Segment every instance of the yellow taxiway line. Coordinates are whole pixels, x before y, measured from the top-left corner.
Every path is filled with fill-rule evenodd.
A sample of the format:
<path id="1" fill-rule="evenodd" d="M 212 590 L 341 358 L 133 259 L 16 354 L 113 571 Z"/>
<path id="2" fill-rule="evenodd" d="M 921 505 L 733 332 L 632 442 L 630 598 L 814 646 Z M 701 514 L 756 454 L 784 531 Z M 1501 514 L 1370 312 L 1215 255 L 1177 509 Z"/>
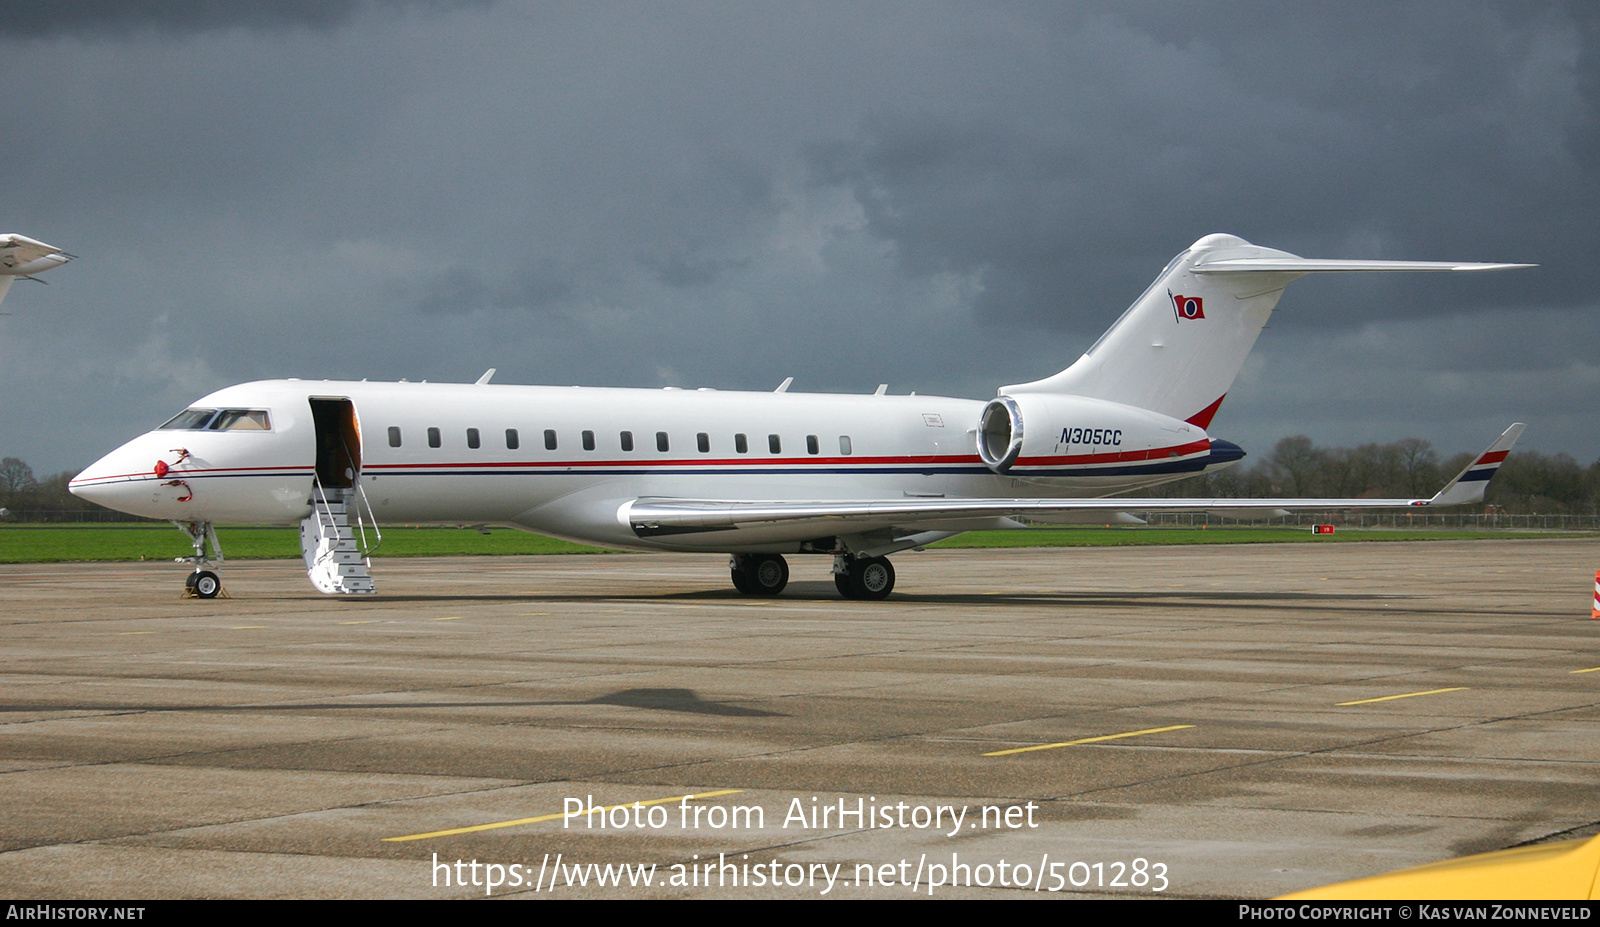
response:
<path id="1" fill-rule="evenodd" d="M 1359 705 L 1450 692 L 1467 690 L 1471 687 L 1450 687 L 1365 699 L 1336 703 L 1338 707 Z"/>
<path id="2" fill-rule="evenodd" d="M 1086 738 L 1070 741 L 996 751 L 982 754 L 987 757 L 1003 756 L 1059 748 L 1076 745 L 1089 744 L 1164 732 L 1191 728 L 1195 725 L 1182 724 Z"/>

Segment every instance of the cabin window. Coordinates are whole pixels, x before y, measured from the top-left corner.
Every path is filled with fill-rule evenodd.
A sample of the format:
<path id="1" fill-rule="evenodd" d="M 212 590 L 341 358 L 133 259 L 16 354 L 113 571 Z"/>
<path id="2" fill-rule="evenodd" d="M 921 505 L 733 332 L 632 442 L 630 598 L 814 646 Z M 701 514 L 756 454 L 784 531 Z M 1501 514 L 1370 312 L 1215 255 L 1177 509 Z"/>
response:
<path id="1" fill-rule="evenodd" d="M 656 444 L 658 451 L 665 453 L 669 450 L 669 443 L 668 432 L 656 432 Z"/>
<path id="2" fill-rule="evenodd" d="M 506 429 L 505 435 L 506 447 L 512 450 L 518 449 L 520 445 L 520 440 L 517 428 Z"/>
<path id="3" fill-rule="evenodd" d="M 749 452 L 747 436 L 742 433 L 735 434 L 735 449 L 737 453 L 744 454 Z"/>
<path id="4" fill-rule="evenodd" d="M 209 430 L 220 430 L 237 431 L 242 430 L 261 431 L 270 430 L 269 414 L 263 410 L 223 410 L 209 424 Z"/>
<path id="5" fill-rule="evenodd" d="M 817 435 L 807 435 L 806 440 L 807 450 L 808 454 L 815 455 L 819 453 L 819 441 Z"/>
<path id="6" fill-rule="evenodd" d="M 547 450 L 557 450 L 557 435 L 555 430 L 551 429 L 544 430 L 544 445 Z"/>
<path id="7" fill-rule="evenodd" d="M 710 453 L 710 442 L 708 433 L 697 433 L 697 447 L 700 453 Z"/>
<path id="8" fill-rule="evenodd" d="M 776 455 L 781 453 L 781 443 L 780 436 L 776 434 L 769 434 L 768 440 L 769 450 L 770 453 Z"/>
<path id="9" fill-rule="evenodd" d="M 839 438 L 839 447 L 841 455 L 852 455 L 852 446 L 851 437 L 842 434 Z"/>
<path id="10" fill-rule="evenodd" d="M 214 415 L 216 410 L 210 409 L 187 409 L 160 426 L 158 430 L 194 430 L 204 428 L 206 423 Z"/>
<path id="11" fill-rule="evenodd" d="M 468 428 L 466 431 L 466 440 L 468 448 L 477 450 L 480 446 L 480 433 L 478 428 Z"/>
<path id="12" fill-rule="evenodd" d="M 401 429 L 397 426 L 389 426 L 387 430 L 388 440 L 389 447 L 401 447 L 402 441 Z"/>
<path id="13" fill-rule="evenodd" d="M 631 431 L 622 431 L 620 434 L 620 442 L 621 450 L 625 452 L 632 452 L 634 449 L 634 438 Z"/>
<path id="14" fill-rule="evenodd" d="M 428 443 L 430 448 L 440 448 L 442 444 L 441 430 L 437 427 L 430 427 L 427 429 Z"/>
<path id="15" fill-rule="evenodd" d="M 596 445 L 594 432 L 591 430 L 585 430 L 581 432 L 582 446 L 585 451 L 591 451 L 595 450 Z"/>

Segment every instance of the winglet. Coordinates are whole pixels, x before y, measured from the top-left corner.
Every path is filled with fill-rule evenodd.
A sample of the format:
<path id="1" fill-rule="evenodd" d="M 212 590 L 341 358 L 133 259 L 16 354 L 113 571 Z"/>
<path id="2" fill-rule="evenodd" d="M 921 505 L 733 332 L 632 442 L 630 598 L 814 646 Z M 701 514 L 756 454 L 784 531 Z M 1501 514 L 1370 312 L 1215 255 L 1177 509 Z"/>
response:
<path id="1" fill-rule="evenodd" d="M 1526 427 L 1523 423 L 1514 423 L 1484 452 L 1476 458 L 1459 474 L 1425 504 L 1430 505 L 1453 505 L 1477 503 L 1483 501 L 1488 482 L 1496 472 Z"/>

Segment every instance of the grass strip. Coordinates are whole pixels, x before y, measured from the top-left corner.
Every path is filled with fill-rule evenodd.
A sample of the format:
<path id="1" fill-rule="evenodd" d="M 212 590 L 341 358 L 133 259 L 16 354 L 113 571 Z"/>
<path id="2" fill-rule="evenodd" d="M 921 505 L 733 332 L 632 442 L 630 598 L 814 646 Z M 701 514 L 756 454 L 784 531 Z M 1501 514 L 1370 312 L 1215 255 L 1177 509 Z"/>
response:
<path id="1" fill-rule="evenodd" d="M 931 545 L 938 548 L 1084 547 L 1264 543 L 1316 543 L 1588 537 L 1596 533 L 1516 530 L 1396 529 L 1339 529 L 1334 535 L 1313 535 L 1308 528 L 1254 527 L 1171 528 L 1167 527 L 1074 527 L 971 533 Z M 192 551 L 185 535 L 169 525 L 0 525 L 0 563 L 169 560 L 189 555 Z M 384 529 L 384 541 L 373 557 L 472 556 L 599 553 L 605 550 L 511 529 L 494 529 L 488 534 L 456 528 L 392 526 Z M 277 527 L 221 527 L 218 534 L 228 559 L 291 559 L 300 557 L 298 529 Z"/>

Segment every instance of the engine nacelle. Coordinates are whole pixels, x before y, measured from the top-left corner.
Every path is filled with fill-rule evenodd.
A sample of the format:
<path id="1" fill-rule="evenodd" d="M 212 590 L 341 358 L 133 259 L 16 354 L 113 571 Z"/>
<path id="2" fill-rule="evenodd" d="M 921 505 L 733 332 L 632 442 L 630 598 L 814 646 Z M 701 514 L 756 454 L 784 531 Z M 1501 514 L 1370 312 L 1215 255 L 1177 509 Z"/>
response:
<path id="1" fill-rule="evenodd" d="M 977 431 L 977 450 L 984 463 L 994 472 L 1020 479 L 1091 475 L 1122 476 L 1137 470 L 1151 473 L 1196 472 L 1204 468 L 1211 449 L 1209 435 L 1199 426 L 1150 411 L 1109 401 L 1069 395 L 1027 393 L 998 396 L 984 408 Z"/>

